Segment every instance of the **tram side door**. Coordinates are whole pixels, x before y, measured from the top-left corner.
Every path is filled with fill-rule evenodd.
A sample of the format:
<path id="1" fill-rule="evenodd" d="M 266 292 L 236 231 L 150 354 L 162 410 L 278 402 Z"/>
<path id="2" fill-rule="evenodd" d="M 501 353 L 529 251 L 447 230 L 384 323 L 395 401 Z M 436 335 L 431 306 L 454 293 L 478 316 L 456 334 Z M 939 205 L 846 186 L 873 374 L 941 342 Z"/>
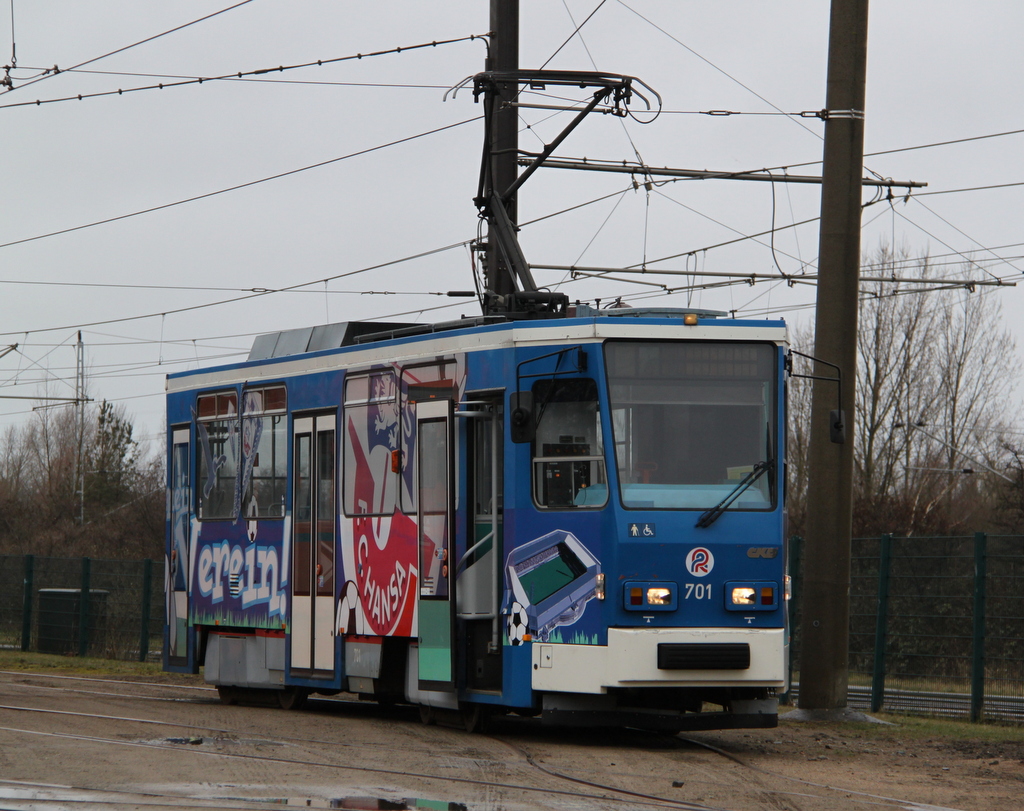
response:
<path id="1" fill-rule="evenodd" d="M 315 677 L 328 678 L 333 676 L 335 664 L 334 624 L 336 529 L 337 504 L 336 415 L 332 413 L 295 418 L 293 430 L 293 460 L 292 567 L 290 661 L 291 672 Z"/>
<path id="2" fill-rule="evenodd" d="M 504 624 L 500 612 L 502 569 L 503 441 L 500 394 L 469 392 L 468 399 L 476 403 L 475 409 L 456 412 L 456 417 L 464 417 L 467 422 L 466 483 L 467 549 L 456 565 L 457 617 L 466 655 L 465 675 L 467 688 L 474 690 L 502 691 L 502 633 Z"/>
<path id="3" fill-rule="evenodd" d="M 166 606 L 167 634 L 166 667 L 187 672 L 191 671 L 192 661 L 188 618 L 189 612 L 189 602 L 192 517 L 191 513 L 190 454 L 189 427 L 173 429 L 170 474 L 170 526 L 167 555 L 167 602 Z"/>
<path id="4" fill-rule="evenodd" d="M 450 556 L 453 551 L 453 469 L 451 400 L 445 399 L 417 403 L 417 494 L 419 557 L 418 630 L 418 675 L 421 689 L 450 690 L 454 688 L 455 676 L 453 653 L 454 604 L 451 585 L 454 581 Z"/>

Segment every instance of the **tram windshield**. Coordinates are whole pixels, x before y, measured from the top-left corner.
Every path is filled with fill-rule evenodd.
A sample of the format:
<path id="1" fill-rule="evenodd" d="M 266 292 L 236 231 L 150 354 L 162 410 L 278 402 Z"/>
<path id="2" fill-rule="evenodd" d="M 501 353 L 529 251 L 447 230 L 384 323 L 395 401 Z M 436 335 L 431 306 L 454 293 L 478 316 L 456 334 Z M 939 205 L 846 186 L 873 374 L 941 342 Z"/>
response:
<path id="1" fill-rule="evenodd" d="M 766 343 L 712 342 L 642 342 L 608 341 L 605 349 L 615 453 L 622 504 L 631 509 L 708 509 L 721 503 L 757 465 L 773 462 L 776 448 L 776 347 Z M 769 510 L 774 504 L 773 475 L 759 476 L 729 504 L 729 510 Z"/>

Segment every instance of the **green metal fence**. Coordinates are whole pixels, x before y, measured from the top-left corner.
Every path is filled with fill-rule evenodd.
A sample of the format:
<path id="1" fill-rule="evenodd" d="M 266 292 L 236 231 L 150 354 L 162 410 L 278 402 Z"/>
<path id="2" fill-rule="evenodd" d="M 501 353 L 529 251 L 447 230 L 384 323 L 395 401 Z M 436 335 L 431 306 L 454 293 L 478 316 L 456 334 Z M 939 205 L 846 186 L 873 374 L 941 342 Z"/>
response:
<path id="1" fill-rule="evenodd" d="M 1024 722 L 1024 536 L 991 536 L 980 533 L 967 537 L 917 538 L 879 537 L 852 540 L 850 643 L 850 705 L 863 709 L 929 713 L 980 720 L 984 718 Z M 162 643 L 163 608 L 162 581 L 154 588 L 154 563 L 28 556 L 0 556 L 0 648 L 139 660 L 158 660 Z M 792 538 L 789 564 L 793 579 L 791 662 L 799 664 L 803 542 Z"/>
<path id="2" fill-rule="evenodd" d="M 976 721 L 986 718 L 1024 723 L 1024 537 L 977 534 L 967 537 L 897 538 L 889 535 L 852 540 L 850 624 L 850 705 L 866 709 L 937 714 Z M 802 540 L 791 540 L 791 570 L 794 576 L 793 661 L 799 663 Z"/>
<path id="3" fill-rule="evenodd" d="M 54 558 L 29 555 L 25 556 L 0 556 L 0 648 L 61 654 L 144 661 L 158 659 L 162 648 L 163 598 L 162 589 L 154 589 L 154 564 L 152 560 L 134 561 L 114 561 L 85 558 Z"/>

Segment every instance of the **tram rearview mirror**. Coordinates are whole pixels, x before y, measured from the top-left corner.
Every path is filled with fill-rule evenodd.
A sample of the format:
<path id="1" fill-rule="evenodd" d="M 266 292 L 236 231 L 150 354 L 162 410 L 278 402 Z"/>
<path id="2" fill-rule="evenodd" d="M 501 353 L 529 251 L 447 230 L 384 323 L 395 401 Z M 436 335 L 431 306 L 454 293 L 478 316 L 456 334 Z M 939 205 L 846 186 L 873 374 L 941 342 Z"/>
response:
<path id="1" fill-rule="evenodd" d="M 844 444 L 846 436 L 845 414 L 843 410 L 836 409 L 830 411 L 829 423 L 830 441 L 836 444 Z"/>
<path id="2" fill-rule="evenodd" d="M 523 392 L 515 392 L 510 395 L 510 429 L 512 441 L 516 443 L 532 442 L 536 432 L 536 425 L 533 412 L 533 392 L 525 391 Z"/>

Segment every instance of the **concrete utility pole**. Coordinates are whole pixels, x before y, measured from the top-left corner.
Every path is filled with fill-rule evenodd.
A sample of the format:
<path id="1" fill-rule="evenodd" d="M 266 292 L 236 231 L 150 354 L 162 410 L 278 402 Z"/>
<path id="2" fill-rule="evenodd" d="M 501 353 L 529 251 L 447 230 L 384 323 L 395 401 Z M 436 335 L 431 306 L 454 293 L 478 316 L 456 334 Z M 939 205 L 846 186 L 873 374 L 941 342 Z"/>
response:
<path id="1" fill-rule="evenodd" d="M 860 253 L 861 206 L 868 13 L 868 0 L 832 0 L 830 24 L 823 175 L 814 356 L 839 366 L 842 378 L 841 395 L 847 431 L 844 445 L 830 442 L 829 412 L 836 407 L 837 385 L 814 380 L 809 465 L 808 506 L 803 580 L 799 706 L 805 709 L 841 709 L 847 707 L 850 567 L 852 515 L 853 436 Z M 834 371 L 818 363 L 814 374 L 833 377 Z"/>
<path id="2" fill-rule="evenodd" d="M 518 81 L 499 84 L 500 99 L 498 99 L 490 131 L 486 136 L 491 139 L 491 174 L 493 187 L 500 196 L 509 188 L 518 177 L 518 121 L 516 107 L 502 106 L 502 102 L 513 102 L 518 92 Z M 519 71 L 519 0 L 490 0 L 490 54 L 487 66 L 487 71 Z M 486 287 L 499 295 L 506 295 L 515 291 L 514 275 L 506 265 L 494 238 L 488 239 Z M 505 207 L 513 225 L 517 224 L 517 204 L 514 196 Z M 494 232 L 493 223 L 488 223 L 489 232 Z"/>
<path id="3" fill-rule="evenodd" d="M 84 441 L 85 407 L 86 402 L 85 389 L 84 345 L 81 332 L 79 329 L 76 347 L 76 405 L 78 412 L 78 434 L 77 463 L 78 467 L 77 478 L 79 501 L 79 524 L 84 526 L 84 497 L 85 475 L 85 462 L 83 456 Z"/>

